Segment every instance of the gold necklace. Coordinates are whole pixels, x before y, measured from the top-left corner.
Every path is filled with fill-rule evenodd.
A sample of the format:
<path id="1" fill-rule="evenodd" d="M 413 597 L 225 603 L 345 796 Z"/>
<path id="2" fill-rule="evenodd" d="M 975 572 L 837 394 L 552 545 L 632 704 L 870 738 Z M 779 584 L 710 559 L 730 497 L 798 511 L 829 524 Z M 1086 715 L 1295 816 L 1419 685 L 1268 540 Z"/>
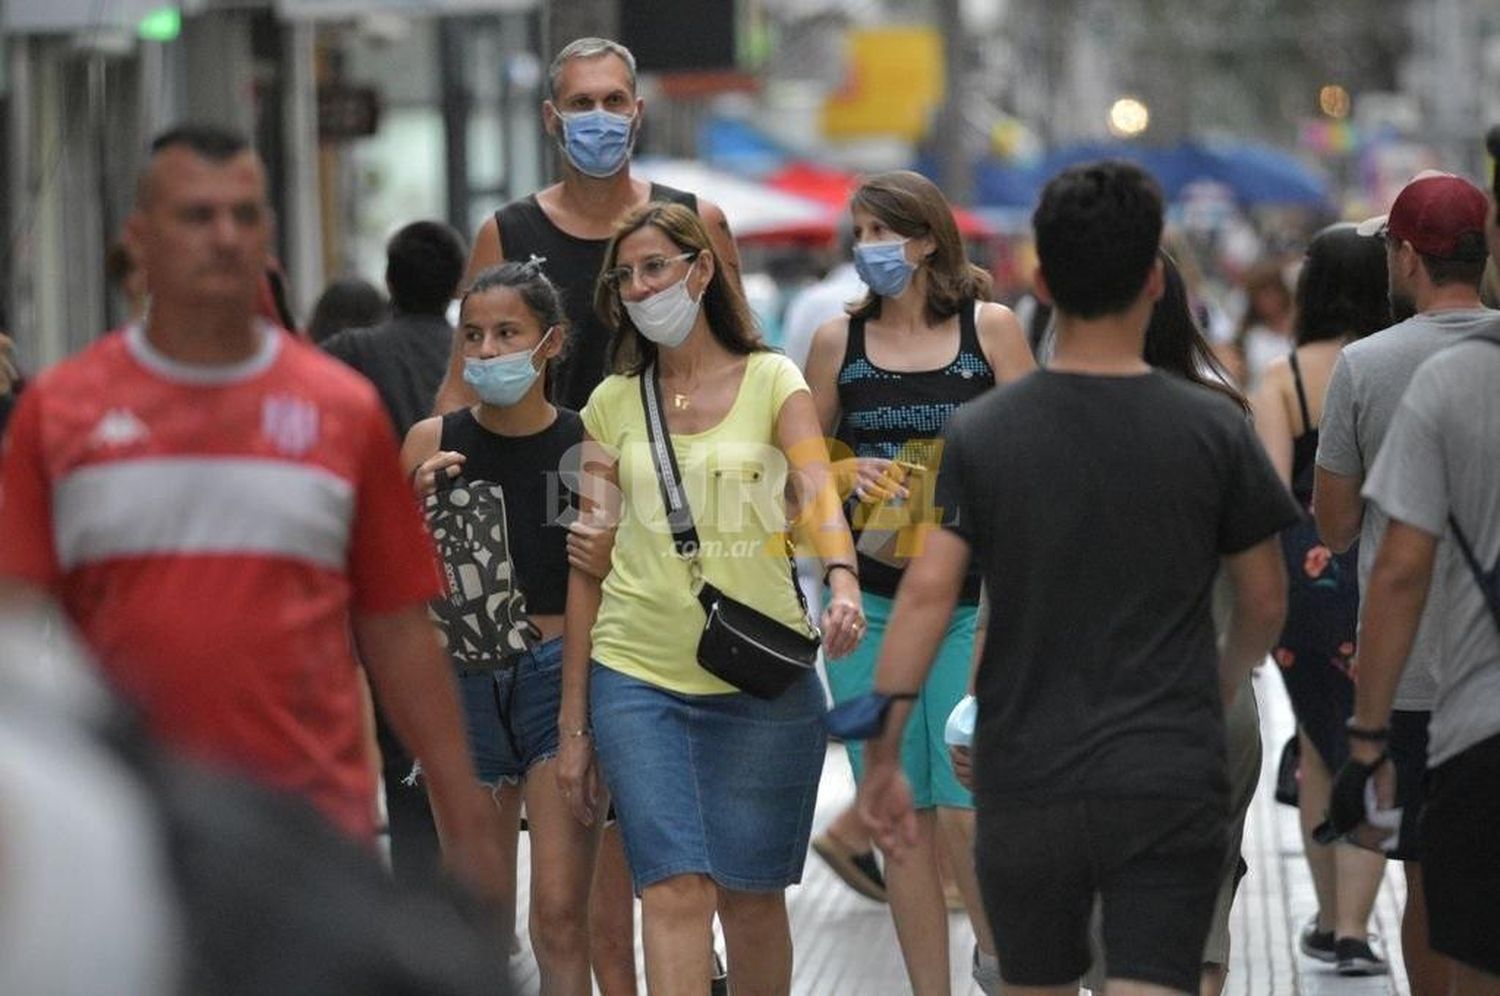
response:
<path id="1" fill-rule="evenodd" d="M 683 391 L 678 391 L 674 389 L 672 392 L 672 409 L 676 411 L 684 411 L 690 408 L 691 404 L 691 394 L 698 388 L 699 384 L 695 382 L 690 385 L 686 385 Z"/>

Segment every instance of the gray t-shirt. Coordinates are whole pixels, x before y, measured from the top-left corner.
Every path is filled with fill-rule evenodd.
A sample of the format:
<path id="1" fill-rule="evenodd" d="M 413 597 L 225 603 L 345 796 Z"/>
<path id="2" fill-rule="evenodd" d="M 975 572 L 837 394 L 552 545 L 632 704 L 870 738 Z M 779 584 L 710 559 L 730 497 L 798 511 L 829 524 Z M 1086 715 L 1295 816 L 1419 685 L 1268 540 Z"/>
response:
<path id="1" fill-rule="evenodd" d="M 1456 309 L 1420 314 L 1343 348 L 1325 396 L 1316 466 L 1341 476 L 1365 479 L 1378 456 L 1395 411 L 1414 372 L 1428 357 L 1463 337 L 1488 326 L 1500 313 L 1486 309 Z M 1411 654 L 1395 697 L 1395 709 L 1423 711 L 1433 708 L 1439 640 L 1437 619 L 1442 613 L 1443 591 L 1440 577 L 1435 577 Z M 1377 549 L 1388 519 L 1379 506 L 1367 504 L 1363 515 L 1358 563 L 1361 590 L 1367 586 Z"/>
<path id="2" fill-rule="evenodd" d="M 1478 742 L 1500 733 L 1500 632 L 1446 523 L 1451 512 L 1486 570 L 1500 560 L 1500 346 L 1480 342 L 1458 344 L 1423 364 L 1411 381 L 1362 493 L 1393 518 L 1444 539 L 1434 571 L 1434 584 L 1441 580 L 1445 594 L 1440 620 L 1436 696 L 1430 730 L 1429 766 L 1436 766 Z"/>

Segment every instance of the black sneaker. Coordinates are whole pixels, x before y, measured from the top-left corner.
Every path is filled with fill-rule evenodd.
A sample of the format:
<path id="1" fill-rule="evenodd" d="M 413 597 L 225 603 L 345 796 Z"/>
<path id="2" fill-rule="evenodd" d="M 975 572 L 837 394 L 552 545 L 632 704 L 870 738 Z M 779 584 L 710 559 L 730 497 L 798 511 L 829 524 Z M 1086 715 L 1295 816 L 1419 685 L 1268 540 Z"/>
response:
<path id="1" fill-rule="evenodd" d="M 1299 936 L 1299 947 L 1302 953 L 1308 957 L 1322 962 L 1333 963 L 1338 960 L 1334 931 L 1318 931 L 1317 926 L 1317 919 L 1315 915 L 1303 927 Z"/>
<path id="2" fill-rule="evenodd" d="M 1368 939 L 1346 938 L 1338 939 L 1335 944 L 1338 975 L 1350 977 L 1382 975 L 1390 971 L 1386 961 L 1374 951 L 1369 941 L 1375 939 L 1373 935 Z"/>

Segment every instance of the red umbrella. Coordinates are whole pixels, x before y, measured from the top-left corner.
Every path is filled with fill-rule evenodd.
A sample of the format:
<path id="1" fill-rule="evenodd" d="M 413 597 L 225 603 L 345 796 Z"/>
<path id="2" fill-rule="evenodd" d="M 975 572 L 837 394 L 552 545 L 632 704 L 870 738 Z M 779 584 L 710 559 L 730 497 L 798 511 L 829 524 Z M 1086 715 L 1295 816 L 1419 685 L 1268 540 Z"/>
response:
<path id="1" fill-rule="evenodd" d="M 775 188 L 826 204 L 837 213 L 847 210 L 849 199 L 859 182 L 859 175 L 811 163 L 798 161 L 790 163 L 769 176 L 765 182 Z M 996 236 L 994 229 L 982 220 L 965 209 L 956 206 L 952 208 L 961 237 L 971 240 L 987 240 Z"/>

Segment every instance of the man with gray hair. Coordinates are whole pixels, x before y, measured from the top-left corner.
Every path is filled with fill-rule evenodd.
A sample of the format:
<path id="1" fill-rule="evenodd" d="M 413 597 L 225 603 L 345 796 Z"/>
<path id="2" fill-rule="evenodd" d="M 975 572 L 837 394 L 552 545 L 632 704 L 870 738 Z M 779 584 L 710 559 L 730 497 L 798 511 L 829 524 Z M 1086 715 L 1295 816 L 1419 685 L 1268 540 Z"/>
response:
<path id="1" fill-rule="evenodd" d="M 615 41 L 588 36 L 569 43 L 556 55 L 549 69 L 549 99 L 542 103 L 543 127 L 560 151 L 561 177 L 557 183 L 507 204 L 482 224 L 474 239 L 465 284 L 484 269 L 506 260 L 542 259 L 544 271 L 561 292 L 567 316 L 576 331 L 571 352 L 553 371 L 548 393 L 557 404 L 579 411 L 605 374 L 605 355 L 611 332 L 593 311 L 594 288 L 615 221 L 629 210 L 651 201 L 673 201 L 697 210 L 714 242 L 715 254 L 739 281 L 739 256 L 722 209 L 694 194 L 631 177 L 630 159 L 642 125 L 645 103 L 637 94 L 636 62 L 629 50 Z M 456 350 L 437 402 L 441 412 L 476 400 L 461 376 L 461 361 Z"/>

